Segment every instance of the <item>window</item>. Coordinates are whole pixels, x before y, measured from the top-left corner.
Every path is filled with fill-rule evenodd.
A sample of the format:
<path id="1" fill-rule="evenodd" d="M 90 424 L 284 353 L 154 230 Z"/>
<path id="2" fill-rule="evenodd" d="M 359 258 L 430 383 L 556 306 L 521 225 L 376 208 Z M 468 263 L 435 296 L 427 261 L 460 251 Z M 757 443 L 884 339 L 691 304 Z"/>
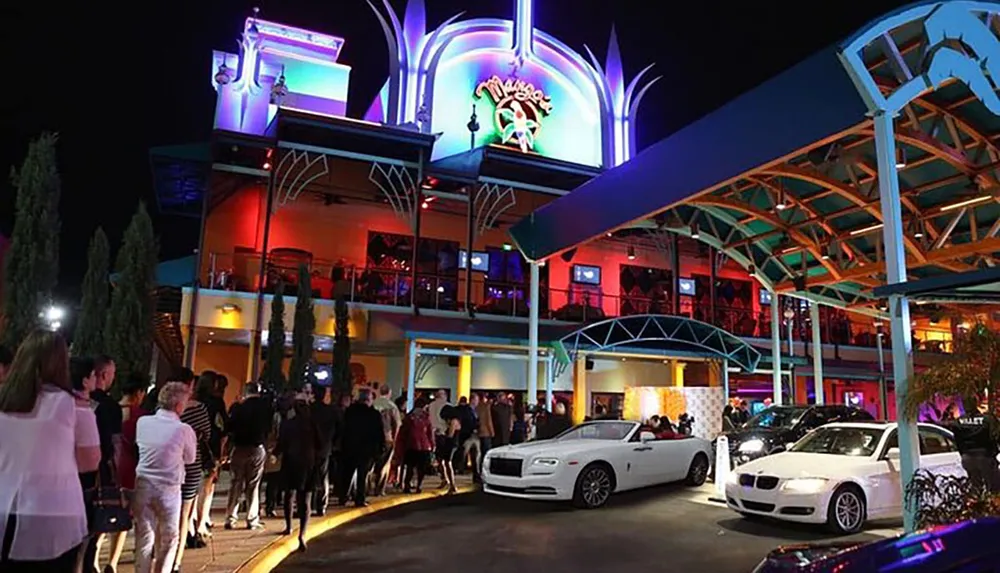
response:
<path id="1" fill-rule="evenodd" d="M 930 455 L 955 452 L 957 451 L 954 441 L 947 435 L 938 431 L 927 428 L 919 428 L 920 444 L 920 455 Z"/>

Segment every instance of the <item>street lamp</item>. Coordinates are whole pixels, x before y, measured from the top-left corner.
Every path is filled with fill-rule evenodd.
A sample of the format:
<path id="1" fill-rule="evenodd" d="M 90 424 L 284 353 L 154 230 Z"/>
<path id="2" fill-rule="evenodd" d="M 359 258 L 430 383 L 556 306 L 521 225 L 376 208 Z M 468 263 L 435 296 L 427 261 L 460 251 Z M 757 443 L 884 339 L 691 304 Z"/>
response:
<path id="1" fill-rule="evenodd" d="M 40 318 L 44 320 L 47 328 L 52 331 L 58 331 L 62 325 L 62 321 L 66 315 L 66 311 L 62 307 L 51 305 L 39 314 Z"/>

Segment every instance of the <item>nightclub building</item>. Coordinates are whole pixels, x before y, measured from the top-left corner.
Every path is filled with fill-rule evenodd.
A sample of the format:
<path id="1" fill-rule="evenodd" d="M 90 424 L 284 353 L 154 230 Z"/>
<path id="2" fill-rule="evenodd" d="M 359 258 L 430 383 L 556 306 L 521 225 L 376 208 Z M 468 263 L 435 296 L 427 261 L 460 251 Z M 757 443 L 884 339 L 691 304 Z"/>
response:
<path id="1" fill-rule="evenodd" d="M 214 369 L 237 381 L 259 377 L 275 288 L 284 284 L 285 322 L 289 345 L 301 265 L 308 270 L 315 308 L 317 384 L 327 379 L 335 330 L 334 298 L 347 298 L 354 382 L 384 383 L 409 394 L 445 389 L 453 396 L 506 390 L 533 400 L 565 400 L 579 419 L 600 404 L 622 411 L 629 389 L 655 393 L 655 406 L 631 406 L 633 412 L 674 410 L 665 388 L 693 403 L 712 402 L 698 412 L 714 416 L 727 396 L 759 403 L 773 397 L 771 345 L 779 340 L 785 403 L 816 400 L 811 358 L 819 348 L 825 358 L 823 398 L 892 414 L 895 407 L 880 394 L 881 308 L 852 287 L 806 297 L 791 287 L 778 291 L 741 254 L 756 246 L 739 229 L 768 234 L 768 252 L 777 254 L 776 268 L 804 265 L 803 234 L 743 222 L 730 196 L 672 218 L 623 225 L 533 266 L 508 233 L 512 225 L 639 154 L 637 139 L 642 107 L 657 104 L 650 95 L 669 88 L 651 64 L 635 77 L 625 77 L 615 32 L 602 56 L 576 50 L 536 27 L 533 1 L 516 0 L 512 18 L 427 21 L 423 0 L 410 0 L 401 15 L 382 2 L 375 11 L 389 49 L 388 80 L 361 117 L 347 117 L 350 67 L 337 60 L 346 38 L 251 17 L 246 20 L 238 53 L 215 51 L 205 75 L 217 93 L 213 138 L 209 144 L 155 148 L 152 160 L 161 209 L 201 218 L 196 284 L 183 289 L 178 319 L 160 326 L 184 344 L 184 361 L 196 370 Z M 949 349 L 953 325 L 946 312 L 915 318 L 919 362 Z M 765 173 L 732 185 L 794 190 L 789 174 Z M 537 372 L 529 373 L 528 347 L 537 344 L 541 357 Z M 529 340 L 528 319 L 534 308 L 538 314 L 538 340 Z M 537 293 L 531 287 L 532 266 L 538 274 Z M 581 227 L 594 223 L 581 211 Z"/>

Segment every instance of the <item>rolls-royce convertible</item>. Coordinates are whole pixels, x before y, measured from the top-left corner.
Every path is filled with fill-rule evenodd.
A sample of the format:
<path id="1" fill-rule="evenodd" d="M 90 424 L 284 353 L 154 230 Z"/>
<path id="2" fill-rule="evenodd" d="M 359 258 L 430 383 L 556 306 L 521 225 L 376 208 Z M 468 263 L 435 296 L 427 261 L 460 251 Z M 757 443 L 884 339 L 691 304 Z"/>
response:
<path id="1" fill-rule="evenodd" d="M 575 426 L 553 439 L 495 448 L 488 452 L 483 463 L 483 485 L 485 493 L 523 499 L 572 501 L 576 507 L 591 509 L 603 506 L 613 493 L 671 482 L 684 481 L 693 486 L 701 486 L 709 473 L 711 445 L 707 440 L 690 436 L 659 437 L 638 422 L 622 421 L 594 421 Z"/>

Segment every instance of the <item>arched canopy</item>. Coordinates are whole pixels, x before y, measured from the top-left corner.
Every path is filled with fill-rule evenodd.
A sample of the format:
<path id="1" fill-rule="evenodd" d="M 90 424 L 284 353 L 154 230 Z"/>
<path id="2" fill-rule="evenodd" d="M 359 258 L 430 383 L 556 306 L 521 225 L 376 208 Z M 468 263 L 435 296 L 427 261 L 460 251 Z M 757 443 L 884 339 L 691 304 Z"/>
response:
<path id="1" fill-rule="evenodd" d="M 895 132 L 907 262 L 911 280 L 995 266 L 1000 262 L 1000 100 L 995 93 L 1000 66 L 1000 2 L 955 0 L 918 3 L 881 18 L 841 45 L 831 46 L 639 154 L 636 158 L 542 208 L 511 229 L 511 236 L 529 259 L 540 261 L 592 240 L 625 240 L 634 245 L 653 232 L 681 233 L 712 245 L 752 272 L 762 284 L 778 292 L 879 315 L 881 303 L 872 288 L 886 282 L 872 110 L 899 110 Z"/>
<path id="2" fill-rule="evenodd" d="M 669 315 L 633 315 L 597 322 L 583 327 L 563 337 L 560 341 L 570 356 L 576 356 L 579 352 L 608 350 L 626 346 L 654 347 L 671 346 L 692 347 L 709 352 L 748 372 L 755 371 L 761 356 L 760 352 L 741 339 L 715 326 L 685 317 Z"/>

